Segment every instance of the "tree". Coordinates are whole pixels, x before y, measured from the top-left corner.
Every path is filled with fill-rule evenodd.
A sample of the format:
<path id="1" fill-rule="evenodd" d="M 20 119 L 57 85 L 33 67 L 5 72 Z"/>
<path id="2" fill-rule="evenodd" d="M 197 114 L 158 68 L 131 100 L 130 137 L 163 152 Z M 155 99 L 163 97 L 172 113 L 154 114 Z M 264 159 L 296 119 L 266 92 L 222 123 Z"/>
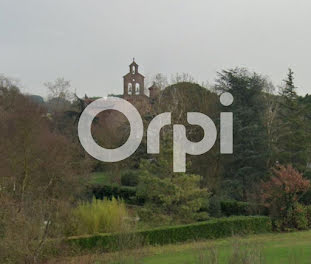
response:
<path id="1" fill-rule="evenodd" d="M 70 82 L 71 81 L 68 81 L 63 78 L 58 78 L 53 82 L 48 82 L 44 83 L 44 84 L 49 91 L 49 97 L 52 98 L 60 98 L 65 100 L 69 100 L 72 98 L 72 94 L 70 90 L 71 85 Z"/>
<path id="2" fill-rule="evenodd" d="M 70 204 L 83 183 L 81 175 L 86 175 L 85 163 L 80 157 L 80 151 L 64 137 L 53 130 L 53 123 L 48 117 L 45 109 L 22 95 L 13 93 L 14 98 L 8 90 L 5 95 L 0 98 L 0 135 L 1 139 L 0 150 L 0 200 L 1 204 L 0 219 L 1 238 L 0 243 L 0 263 L 38 263 L 42 258 L 42 253 L 46 247 L 46 241 L 51 238 L 56 239 L 63 236 L 64 222 L 70 209 Z"/>
<path id="3" fill-rule="evenodd" d="M 297 168 L 301 171 L 305 171 L 307 163 L 307 150 L 308 144 L 306 144 L 307 140 L 307 132 L 305 119 L 305 115 L 306 115 L 304 106 L 299 102 L 299 98 L 296 92 L 296 88 L 294 84 L 294 73 L 290 68 L 286 80 L 284 80 L 285 84 L 281 92 L 281 98 L 279 114 L 278 135 L 277 143 L 278 159 L 279 163 L 284 164 L 291 164 Z"/>
<path id="4" fill-rule="evenodd" d="M 294 73 L 291 68 L 289 68 L 287 76 L 287 79 L 284 80 L 285 84 L 284 88 L 282 90 L 282 96 L 284 96 L 285 100 L 291 105 L 295 104 L 295 101 L 297 98 L 296 88 L 294 84 Z"/>
<path id="5" fill-rule="evenodd" d="M 142 172 L 138 189 L 139 190 L 138 195 L 144 197 L 146 202 L 145 207 L 149 209 L 151 213 L 157 216 L 159 214 L 166 215 L 177 221 L 186 222 L 195 220 L 201 207 L 205 204 L 205 206 L 209 195 L 207 189 L 200 189 L 200 176 L 198 175 L 181 173 L 176 174 L 172 177 L 160 177 L 154 174 L 147 168 L 151 165 L 147 163 L 142 163 Z"/>
<path id="6" fill-rule="evenodd" d="M 194 142 L 200 141 L 203 136 L 203 130 L 198 126 L 190 125 L 187 121 L 187 112 L 199 112 L 205 114 L 215 121 L 216 127 L 218 127 L 219 121 L 219 115 L 220 109 L 218 103 L 219 97 L 215 94 L 197 84 L 186 82 L 182 82 L 168 86 L 161 94 L 161 99 L 156 106 L 160 113 L 163 112 L 172 112 L 172 123 L 177 124 L 183 124 L 186 128 L 187 138 Z M 217 141 L 212 149 L 202 155 L 194 156 L 188 155 L 187 160 L 189 161 L 187 165 L 187 172 L 201 176 L 201 187 L 208 187 L 210 191 L 216 192 L 219 188 L 220 170 L 221 172 L 219 146 Z M 172 125 L 162 128 L 163 138 L 168 138 L 172 133 Z"/>
<path id="7" fill-rule="evenodd" d="M 233 155 L 222 157 L 222 162 L 225 169 L 224 174 L 225 179 L 223 183 L 227 193 L 233 198 L 245 201 L 249 199 L 249 193 L 254 193 L 257 185 L 267 174 L 267 156 L 268 150 L 266 125 L 264 119 L 266 111 L 264 102 L 263 91 L 267 84 L 267 80 L 263 77 L 255 73 L 251 73 L 244 69 L 236 69 L 220 72 L 216 81 L 215 90 L 219 93 L 228 92 L 232 94 L 234 98 L 232 106 L 222 107 L 223 111 L 233 112 L 233 142 Z"/>
<path id="8" fill-rule="evenodd" d="M 183 82 L 194 83 L 195 83 L 195 79 L 191 74 L 187 73 L 177 73 L 171 76 L 171 84 L 175 84 Z"/>
<path id="9" fill-rule="evenodd" d="M 307 93 L 305 96 L 298 99 L 298 101 L 300 105 L 304 110 L 304 123 L 305 141 L 304 143 L 306 147 L 306 157 L 307 167 L 305 171 L 304 170 L 304 175 L 311 179 L 311 166 L 310 168 L 311 160 L 311 96 Z M 311 199 L 309 199 L 309 202 L 311 203 Z"/>
<path id="10" fill-rule="evenodd" d="M 279 126 L 278 116 L 280 108 L 279 97 L 275 93 L 275 87 L 271 82 L 267 82 L 267 84 L 264 88 L 263 92 L 264 110 L 265 108 L 264 119 L 264 125 L 266 129 L 267 143 L 267 153 L 266 168 L 270 168 L 274 166 L 277 160 L 278 152 L 276 144 L 279 136 L 279 129 L 278 124 Z"/>
<path id="11" fill-rule="evenodd" d="M 16 79 L 11 78 L 0 74 L 0 89 L 3 93 L 4 90 L 11 90 L 11 91 L 15 90 L 15 92 L 19 92 L 19 81 Z"/>
<path id="12" fill-rule="evenodd" d="M 169 83 L 167 78 L 168 77 L 161 73 L 158 73 L 150 77 L 148 77 L 146 81 L 147 87 L 152 86 L 150 85 L 154 84 L 162 90 L 164 90 L 169 84 Z"/>
<path id="13" fill-rule="evenodd" d="M 55 111 L 62 111 L 71 104 L 68 102 L 73 98 L 73 94 L 70 90 L 71 86 L 70 81 L 68 81 L 63 78 L 58 78 L 53 82 L 48 82 L 44 83 L 45 87 L 48 89 L 49 93 L 48 98 L 49 96 L 49 100 L 48 103 L 51 109 Z"/>
<path id="14" fill-rule="evenodd" d="M 18 81 L 11 78 L 7 77 L 3 75 L 0 75 L 0 107 L 3 107 L 4 111 L 5 110 L 11 107 L 15 100 L 20 94 L 19 83 Z"/>
<path id="15" fill-rule="evenodd" d="M 209 195 L 207 188 L 200 188 L 200 175 L 181 173 L 174 173 L 172 167 L 172 152 L 171 145 L 169 140 L 164 140 L 164 144 L 162 144 L 162 149 L 161 154 L 154 157 L 154 159 L 146 160 L 142 160 L 140 166 L 140 178 L 138 188 L 138 196 L 145 198 L 145 208 L 147 208 L 149 215 L 154 215 L 157 219 L 161 221 L 161 215 L 165 215 L 171 220 L 183 222 L 193 221 L 197 217 L 200 215 L 198 211 L 203 205 L 207 203 Z"/>

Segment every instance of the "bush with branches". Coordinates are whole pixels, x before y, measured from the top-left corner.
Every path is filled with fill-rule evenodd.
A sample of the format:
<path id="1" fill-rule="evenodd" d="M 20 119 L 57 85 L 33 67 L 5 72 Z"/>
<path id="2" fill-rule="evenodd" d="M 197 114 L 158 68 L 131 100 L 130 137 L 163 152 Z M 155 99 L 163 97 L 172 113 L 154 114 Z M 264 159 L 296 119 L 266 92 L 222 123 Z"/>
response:
<path id="1" fill-rule="evenodd" d="M 310 187 L 310 181 L 302 177 L 304 176 L 290 165 L 285 166 L 279 165 L 273 169 L 273 175 L 270 180 L 262 184 L 262 198 L 265 206 L 269 208 L 270 214 L 274 220 L 275 226 L 277 229 L 286 230 L 291 228 L 304 229 L 308 226 L 306 225 L 307 218 L 306 211 L 303 206 L 299 204 L 299 199 Z"/>

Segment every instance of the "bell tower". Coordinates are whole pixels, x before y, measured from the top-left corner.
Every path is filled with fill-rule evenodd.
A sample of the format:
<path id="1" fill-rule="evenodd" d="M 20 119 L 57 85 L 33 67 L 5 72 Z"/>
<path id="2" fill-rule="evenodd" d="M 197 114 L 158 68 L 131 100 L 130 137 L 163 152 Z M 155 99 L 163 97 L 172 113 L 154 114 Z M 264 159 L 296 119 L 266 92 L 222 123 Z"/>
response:
<path id="1" fill-rule="evenodd" d="M 129 73 L 124 76 L 123 75 L 124 83 L 124 91 L 123 95 L 126 96 L 130 96 L 145 95 L 144 92 L 144 76 L 138 72 L 139 65 L 135 62 L 135 60 L 133 57 L 133 61 L 129 66 Z"/>

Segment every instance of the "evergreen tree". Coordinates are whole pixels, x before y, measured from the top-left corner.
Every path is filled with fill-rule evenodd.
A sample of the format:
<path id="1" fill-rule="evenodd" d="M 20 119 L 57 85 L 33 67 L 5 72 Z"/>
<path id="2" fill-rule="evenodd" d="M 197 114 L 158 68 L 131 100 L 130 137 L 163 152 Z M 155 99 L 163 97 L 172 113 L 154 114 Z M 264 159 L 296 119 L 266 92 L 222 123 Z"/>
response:
<path id="1" fill-rule="evenodd" d="M 288 103 L 293 104 L 297 98 L 298 97 L 296 92 L 296 88 L 294 84 L 294 73 L 291 68 L 289 71 L 287 75 L 287 79 L 284 80 L 285 84 L 285 86 L 282 91 L 282 95 Z"/>
<path id="2" fill-rule="evenodd" d="M 244 69 L 233 69 L 235 70 L 223 71 L 219 74 L 216 86 L 216 91 L 223 92 L 229 92 L 234 96 L 234 101 L 232 105 L 228 107 L 223 107 L 223 111 L 233 112 L 234 131 L 233 134 L 233 155 L 227 156 L 223 159 L 224 173 L 224 184 L 227 194 L 236 199 L 247 200 L 250 198 L 250 193 L 254 193 L 259 183 L 267 174 L 266 162 L 268 153 L 267 146 L 267 131 L 265 127 L 264 116 L 265 112 L 265 105 L 263 101 L 262 91 L 267 83 L 266 79 L 255 73 L 250 73 Z"/>
<path id="3" fill-rule="evenodd" d="M 294 84 L 294 73 L 290 68 L 287 77 L 284 81 L 285 84 L 281 92 L 281 105 L 279 113 L 279 135 L 277 143 L 277 150 L 278 162 L 282 164 L 292 164 L 296 168 L 301 171 L 305 171 L 307 163 L 307 140 L 305 116 L 305 107 L 300 103 L 299 98 L 296 92 L 296 87 Z"/>

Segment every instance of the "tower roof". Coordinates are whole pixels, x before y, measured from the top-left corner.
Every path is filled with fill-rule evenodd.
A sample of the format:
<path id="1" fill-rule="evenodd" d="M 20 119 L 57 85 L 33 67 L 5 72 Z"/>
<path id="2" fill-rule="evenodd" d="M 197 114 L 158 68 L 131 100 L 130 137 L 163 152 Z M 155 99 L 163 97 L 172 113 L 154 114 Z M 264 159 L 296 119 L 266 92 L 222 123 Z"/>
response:
<path id="1" fill-rule="evenodd" d="M 139 65 L 135 62 L 135 58 L 133 58 L 133 62 L 128 66 L 137 66 Z"/>
<path id="2" fill-rule="evenodd" d="M 137 75 L 138 75 L 144 78 L 144 76 L 138 72 L 140 71 L 138 70 L 139 66 L 135 61 L 135 58 L 133 58 L 133 62 L 129 65 L 129 73 L 128 73 L 122 77 L 124 78 L 128 76 Z"/>
<path id="3" fill-rule="evenodd" d="M 160 89 L 160 86 L 159 88 L 155 82 L 153 82 L 152 86 L 147 89 L 151 90 Z"/>

